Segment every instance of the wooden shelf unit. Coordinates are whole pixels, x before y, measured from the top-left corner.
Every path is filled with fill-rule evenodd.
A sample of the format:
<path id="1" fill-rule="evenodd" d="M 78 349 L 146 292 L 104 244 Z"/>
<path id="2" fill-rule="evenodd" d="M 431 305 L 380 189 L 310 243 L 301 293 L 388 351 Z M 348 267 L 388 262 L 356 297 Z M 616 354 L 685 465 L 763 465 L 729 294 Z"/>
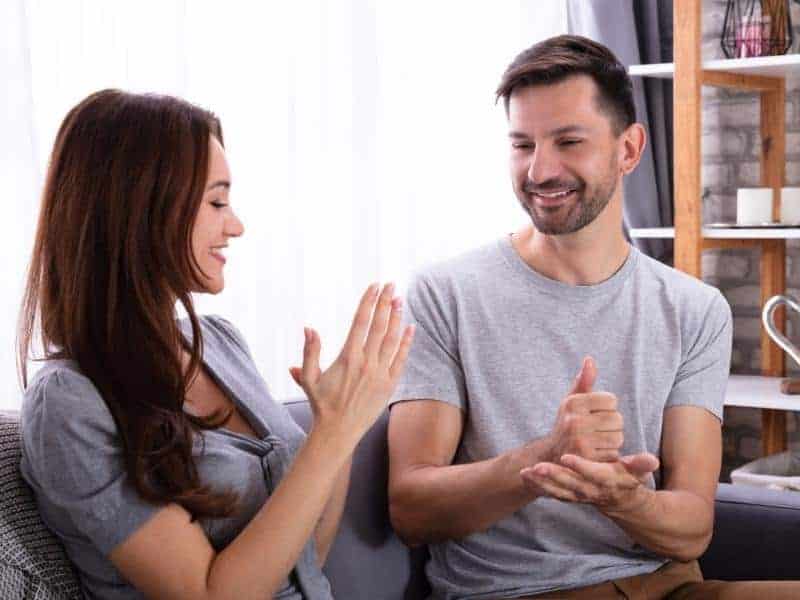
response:
<path id="1" fill-rule="evenodd" d="M 702 0 L 681 0 L 674 3 L 673 63 L 631 66 L 630 75 L 673 78 L 674 162 L 674 228 L 632 230 L 632 237 L 674 237 L 675 267 L 696 277 L 701 278 L 701 256 L 704 249 L 746 247 L 760 249 L 760 307 L 772 296 L 785 292 L 786 238 L 800 238 L 800 229 L 723 230 L 702 228 L 701 147 L 702 85 L 707 85 L 753 91 L 760 93 L 761 185 L 774 189 L 773 220 L 779 220 L 780 194 L 785 178 L 785 102 L 787 77 L 800 77 L 800 55 L 788 55 L 707 61 L 703 62 L 701 56 L 701 34 Z M 762 451 L 767 455 L 786 449 L 786 408 L 778 408 L 753 399 L 753 405 L 762 407 Z M 762 375 L 771 379 L 762 380 L 763 385 L 775 385 L 784 374 L 784 353 L 761 328 Z M 785 332 L 785 312 L 781 309 L 775 313 L 776 327 Z M 762 393 L 764 387 L 750 386 L 754 393 Z M 793 406 L 790 399 L 779 406 Z M 745 401 L 739 395 L 736 406 Z M 795 409 L 800 410 L 800 398 Z"/>

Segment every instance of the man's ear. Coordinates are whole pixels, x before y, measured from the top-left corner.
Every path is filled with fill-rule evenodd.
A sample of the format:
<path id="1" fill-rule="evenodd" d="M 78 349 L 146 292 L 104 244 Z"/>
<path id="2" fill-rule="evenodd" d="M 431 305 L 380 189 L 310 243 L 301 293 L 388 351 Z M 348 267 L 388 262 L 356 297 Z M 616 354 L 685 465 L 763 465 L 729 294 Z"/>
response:
<path id="1" fill-rule="evenodd" d="M 635 169 L 640 160 L 646 144 L 646 133 L 644 127 L 639 123 L 633 123 L 624 131 L 620 137 L 620 146 L 619 167 L 623 175 L 628 175 Z"/>

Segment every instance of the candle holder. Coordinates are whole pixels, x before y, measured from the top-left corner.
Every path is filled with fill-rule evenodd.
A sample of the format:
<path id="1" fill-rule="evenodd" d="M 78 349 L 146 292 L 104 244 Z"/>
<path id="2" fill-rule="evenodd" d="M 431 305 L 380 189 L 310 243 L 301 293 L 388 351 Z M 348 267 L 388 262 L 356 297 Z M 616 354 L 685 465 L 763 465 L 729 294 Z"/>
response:
<path id="1" fill-rule="evenodd" d="M 727 58 L 742 58 L 784 54 L 788 52 L 794 42 L 789 0 L 728 0 L 724 19 L 721 46 Z"/>

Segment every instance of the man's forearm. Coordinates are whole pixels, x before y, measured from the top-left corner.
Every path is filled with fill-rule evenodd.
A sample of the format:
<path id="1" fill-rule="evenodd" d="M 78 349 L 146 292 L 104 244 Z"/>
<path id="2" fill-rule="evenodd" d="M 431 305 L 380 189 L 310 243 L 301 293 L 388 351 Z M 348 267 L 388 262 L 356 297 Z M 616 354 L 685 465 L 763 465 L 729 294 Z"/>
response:
<path id="1" fill-rule="evenodd" d="M 498 521 L 534 500 L 538 496 L 523 485 L 518 472 L 523 468 L 545 459 L 551 447 L 545 441 L 539 440 L 494 458 L 473 463 L 447 466 L 422 465 L 408 471 L 390 490 L 390 511 L 394 528 L 407 544 L 416 545 L 466 537 L 473 533 L 487 529 Z"/>
<path id="2" fill-rule="evenodd" d="M 603 511 L 639 544 L 655 553 L 674 559 L 684 561 L 696 559 L 704 552 L 710 541 L 713 528 L 713 505 L 703 498 L 691 492 L 666 490 L 655 491 L 648 488 L 641 487 L 642 502 L 633 509 L 622 512 L 607 510 Z"/>

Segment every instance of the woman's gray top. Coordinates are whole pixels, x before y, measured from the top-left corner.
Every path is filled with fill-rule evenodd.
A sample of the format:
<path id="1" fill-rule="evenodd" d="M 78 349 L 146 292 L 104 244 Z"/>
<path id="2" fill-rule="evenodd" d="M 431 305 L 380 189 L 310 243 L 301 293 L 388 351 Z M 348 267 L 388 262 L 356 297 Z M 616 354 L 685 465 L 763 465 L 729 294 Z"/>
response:
<path id="1" fill-rule="evenodd" d="M 88 598 L 143 598 L 142 594 L 125 581 L 108 558 L 110 551 L 130 536 L 161 508 L 140 498 L 126 474 L 120 440 L 110 412 L 93 384 L 72 361 L 55 360 L 46 362 L 26 390 L 22 410 L 22 475 L 33 489 L 45 524 L 59 537 L 77 569 Z M 221 428 L 195 436 L 194 454 L 201 479 L 214 489 L 235 491 L 240 501 L 233 517 L 199 520 L 216 551 L 224 549 L 250 521 L 278 484 L 306 436 L 283 406 L 273 399 L 238 331 L 225 319 L 210 316 L 200 318 L 204 349 L 203 360 L 206 370 L 234 403 L 258 436 L 259 440 Z M 295 567 L 275 599 L 332 599 L 328 581 L 318 567 L 313 536 L 305 547 Z M 270 550 L 270 540 L 264 539 L 263 555 L 253 555 L 252 561 L 261 561 Z M 185 337 L 191 340 L 191 328 L 186 320 L 179 322 Z"/>

